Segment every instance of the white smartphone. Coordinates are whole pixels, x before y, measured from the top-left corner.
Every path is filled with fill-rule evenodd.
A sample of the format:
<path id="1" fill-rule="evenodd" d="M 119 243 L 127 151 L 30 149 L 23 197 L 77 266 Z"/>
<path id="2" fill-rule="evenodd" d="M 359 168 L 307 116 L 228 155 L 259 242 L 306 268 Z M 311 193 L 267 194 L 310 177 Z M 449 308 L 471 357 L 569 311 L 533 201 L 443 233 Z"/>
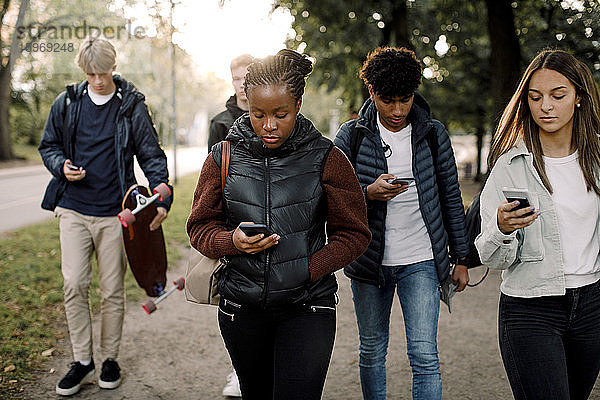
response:
<path id="1" fill-rule="evenodd" d="M 518 200 L 520 204 L 510 211 L 520 210 L 518 209 L 526 208 L 531 206 L 529 199 L 529 194 L 527 189 L 517 188 L 513 188 L 503 187 L 502 190 L 503 193 L 508 202 L 513 202 Z M 533 211 L 522 216 L 523 217 L 529 216 L 533 214 Z"/>

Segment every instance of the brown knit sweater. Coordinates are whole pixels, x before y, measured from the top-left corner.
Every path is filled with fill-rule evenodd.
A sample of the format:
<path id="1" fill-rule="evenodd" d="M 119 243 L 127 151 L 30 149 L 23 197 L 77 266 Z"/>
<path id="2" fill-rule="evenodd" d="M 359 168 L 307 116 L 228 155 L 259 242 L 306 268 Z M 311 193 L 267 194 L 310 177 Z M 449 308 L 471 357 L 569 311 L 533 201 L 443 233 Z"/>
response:
<path id="1" fill-rule="evenodd" d="M 344 154 L 334 146 L 327 157 L 322 177 L 322 181 L 327 199 L 327 227 L 328 243 L 312 255 L 310 263 L 311 282 L 321 277 L 344 267 L 357 258 L 364 252 L 371 240 L 371 234 L 368 227 L 365 199 L 352 166 Z M 232 237 L 234 231 L 226 229 L 222 202 L 220 168 L 215 162 L 211 153 L 205 160 L 194 195 L 191 212 L 187 222 L 187 230 L 192 246 L 208 257 L 217 258 L 229 255 L 243 254 L 234 245 Z"/>

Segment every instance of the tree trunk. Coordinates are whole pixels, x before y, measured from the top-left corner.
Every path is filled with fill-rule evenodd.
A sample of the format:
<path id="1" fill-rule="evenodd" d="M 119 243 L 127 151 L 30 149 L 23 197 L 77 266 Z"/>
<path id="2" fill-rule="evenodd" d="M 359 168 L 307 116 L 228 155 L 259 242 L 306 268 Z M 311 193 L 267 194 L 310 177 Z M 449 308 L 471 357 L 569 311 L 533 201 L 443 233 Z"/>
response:
<path id="1" fill-rule="evenodd" d="M 11 136 L 9 118 L 9 107 L 11 80 L 12 73 L 16 60 L 20 54 L 19 41 L 16 32 L 16 28 L 23 25 L 25 13 L 29 7 L 29 0 L 21 0 L 15 28 L 12 35 L 9 54 L 5 65 L 0 65 L 0 160 L 8 160 L 13 158 Z M 4 43 L 0 42 L 0 48 L 4 47 Z M 5 5 L 8 7 L 8 1 L 5 1 Z"/>
<path id="2" fill-rule="evenodd" d="M 490 58 L 490 75 L 492 94 L 494 107 L 493 111 L 494 127 L 501 116 L 502 111 L 508 102 L 516 88 L 520 75 L 520 64 L 521 58 L 520 45 L 516 33 L 514 22 L 514 14 L 511 5 L 511 0 L 486 0 L 488 16 L 488 29 L 490 40 L 491 49 Z"/>
<path id="3" fill-rule="evenodd" d="M 479 118 L 476 120 L 478 121 L 476 131 L 476 144 L 477 150 L 476 163 L 476 172 L 474 180 L 477 182 L 483 181 L 482 166 L 483 162 L 486 162 L 486 160 L 482 160 L 482 155 L 483 143 L 486 132 L 485 125 L 485 111 L 483 107 L 479 105 L 478 110 Z"/>
<path id="4" fill-rule="evenodd" d="M 409 41 L 407 19 L 407 9 L 406 0 L 395 1 L 392 6 L 389 20 L 385 20 L 385 26 L 382 30 L 382 35 L 380 43 L 380 46 L 392 46 L 412 48 Z"/>
<path id="5" fill-rule="evenodd" d="M 0 70 L 0 161 L 13 159 L 9 120 L 9 111 L 10 89 L 10 75 L 6 67 L 1 67 Z"/>
<path id="6" fill-rule="evenodd" d="M 395 45 L 399 47 L 406 47 L 412 50 L 413 46 L 410 44 L 408 32 L 407 15 L 407 9 L 406 0 L 395 2 L 392 10 L 393 26 L 394 37 L 395 41 Z"/>

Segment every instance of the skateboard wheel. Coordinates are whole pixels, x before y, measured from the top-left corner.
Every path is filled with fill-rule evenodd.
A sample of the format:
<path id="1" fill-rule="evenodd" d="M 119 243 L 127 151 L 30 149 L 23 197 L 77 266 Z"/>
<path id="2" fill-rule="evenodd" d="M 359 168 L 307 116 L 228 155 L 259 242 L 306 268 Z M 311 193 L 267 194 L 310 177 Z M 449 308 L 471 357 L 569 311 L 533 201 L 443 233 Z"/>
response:
<path id="1" fill-rule="evenodd" d="M 184 277 L 181 277 L 175 281 L 174 282 L 174 283 L 177 287 L 178 290 L 183 290 L 185 287 L 185 281 Z"/>
<path id="2" fill-rule="evenodd" d="M 167 184 L 163 183 L 161 183 L 153 189 L 153 193 L 158 193 L 159 195 L 159 200 L 162 201 L 167 198 L 171 196 L 171 191 Z"/>
<path id="3" fill-rule="evenodd" d="M 148 301 L 142 305 L 143 308 L 147 314 L 151 314 L 153 312 L 157 309 L 156 304 L 152 301 L 150 300 Z"/>
<path id="4" fill-rule="evenodd" d="M 129 209 L 125 209 L 118 214 L 118 218 L 121 223 L 124 227 L 127 227 L 135 222 L 136 219 L 134 214 Z"/>
<path id="5" fill-rule="evenodd" d="M 161 296 L 164 292 L 164 288 L 162 284 L 163 283 L 158 282 L 152 287 L 150 296 L 156 297 Z"/>

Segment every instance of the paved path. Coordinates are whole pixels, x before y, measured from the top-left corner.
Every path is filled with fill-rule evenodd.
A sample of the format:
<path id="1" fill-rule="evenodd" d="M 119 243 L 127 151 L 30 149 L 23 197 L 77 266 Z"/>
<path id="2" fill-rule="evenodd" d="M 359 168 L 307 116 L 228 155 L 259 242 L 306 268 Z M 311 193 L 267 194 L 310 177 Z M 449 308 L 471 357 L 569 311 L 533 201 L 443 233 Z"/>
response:
<path id="1" fill-rule="evenodd" d="M 176 293 L 159 305 L 158 310 L 151 315 L 146 315 L 138 303 L 128 303 L 120 358 L 124 380 L 121 387 L 113 391 L 99 389 L 97 385 L 86 385 L 76 397 L 86 399 L 200 399 L 222 399 L 221 391 L 229 370 L 228 357 L 218 330 L 215 307 L 194 305 L 186 302 L 182 293 Z M 443 373 L 444 399 L 479 400 L 512 398 L 500 358 L 496 337 L 496 313 L 498 297 L 499 273 L 492 272 L 482 285 L 455 296 L 454 312 L 450 315 L 445 307 L 441 310 L 439 329 L 440 355 Z M 324 400 L 361 400 L 358 370 L 357 334 L 349 281 L 343 274 L 338 272 L 339 289 L 338 327 L 334 351 L 323 396 Z M 396 299 L 393 309 L 391 343 L 388 358 L 388 399 L 410 399 L 410 372 L 406 355 L 401 311 Z M 61 339 L 55 356 L 47 363 L 39 381 L 25 388 L 23 399 L 60 398 L 53 393 L 56 382 L 67 371 L 70 360 L 70 351 L 66 339 Z M 174 279 L 183 274 L 185 267 L 183 263 L 169 273 L 169 278 Z M 600 388 L 598 384 L 590 399 L 600 399 Z M 94 330 L 98 334 L 98 319 L 96 315 Z M 474 271 L 473 278 L 481 272 Z"/>

